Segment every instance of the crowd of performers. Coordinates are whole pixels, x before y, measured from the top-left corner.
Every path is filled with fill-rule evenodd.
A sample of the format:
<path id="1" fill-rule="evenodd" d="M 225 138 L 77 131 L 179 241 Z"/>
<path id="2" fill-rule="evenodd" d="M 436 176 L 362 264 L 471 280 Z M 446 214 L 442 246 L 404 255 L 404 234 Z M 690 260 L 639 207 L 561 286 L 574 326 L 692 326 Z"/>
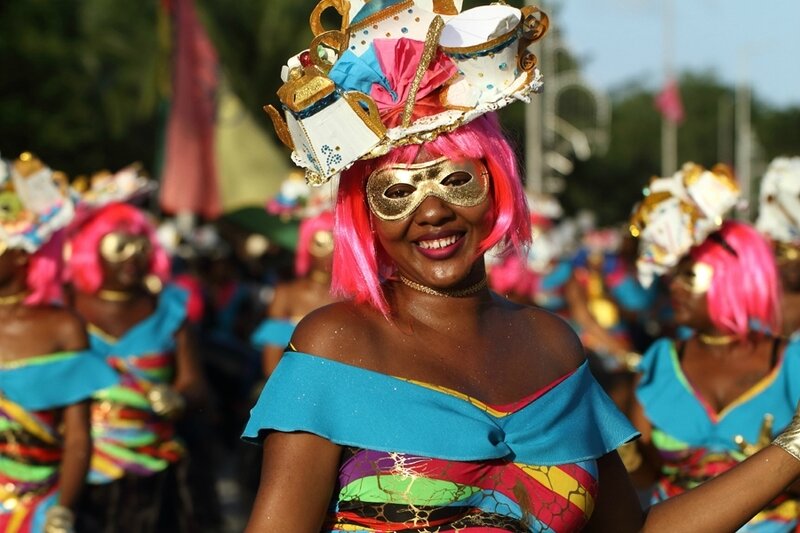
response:
<path id="1" fill-rule="evenodd" d="M 554 197 L 524 194 L 515 155 L 493 111 L 537 88 L 535 71 L 509 69 L 493 36 L 488 72 L 452 64 L 476 52 L 476 44 L 448 57 L 443 39 L 475 34 L 475 26 L 448 25 L 411 5 L 390 18 L 349 18 L 354 36 L 390 24 L 346 53 L 290 60 L 280 94 L 288 114 L 302 120 L 334 110 L 330 92 L 304 103 L 317 90 L 363 91 L 358 103 L 343 104 L 321 130 L 310 122 L 278 133 L 292 147 L 328 142 L 326 163 L 299 158 L 314 183 L 339 182 L 314 189 L 294 175 L 264 208 L 297 230 L 290 269 L 279 263 L 274 242 L 217 224 L 193 226 L 184 219 L 158 220 L 147 208 L 153 187 L 134 167 L 71 181 L 28 152 L 0 164 L 0 531 L 16 533 L 219 531 L 247 531 L 635 531 L 795 531 L 800 525 L 800 416 L 800 157 L 775 159 L 763 178 L 756 222 L 735 219 L 742 198 L 731 169 L 687 164 L 673 175 L 651 179 L 628 222 L 597 229 L 586 216 L 567 218 Z M 480 17 L 522 24 L 511 40 L 537 41 L 547 29 L 546 15 L 496 4 Z M 485 76 L 506 76 L 504 92 L 469 90 L 452 79 L 485 84 Z M 358 136 L 380 135 L 385 150 L 368 157 Z M 525 46 L 513 47 L 512 61 L 528 58 Z M 443 110 L 447 98 L 475 100 Z M 316 41 L 315 55 L 339 41 Z M 405 24 L 400 38 L 389 39 L 395 24 Z"/>
<path id="2" fill-rule="evenodd" d="M 334 217 L 331 202 L 292 177 L 266 209 L 299 226 L 293 273 L 279 280 L 269 268 L 253 276 L 215 230 L 201 227 L 175 247 L 174 223 L 159 224 L 141 205 L 143 185 L 130 186 L 132 170 L 94 178 L 92 187 L 79 192 L 29 153 L 2 166 L 2 253 L 0 257 L 0 399 L 3 426 L 0 461 L 2 531 L 224 531 L 226 523 L 218 492 L 223 475 L 240 484 L 238 514 L 249 510 L 261 460 L 258 448 L 237 442 L 257 394 L 277 367 L 299 321 L 314 310 L 337 300 L 331 293 Z M 791 419 L 800 394 L 800 315 L 800 225 L 797 220 L 800 158 L 774 160 L 763 180 L 759 216 L 754 226 L 725 216 L 740 198 L 728 170 L 687 165 L 674 176 L 653 181 L 629 224 L 596 230 L 586 218 L 568 219 L 552 196 L 528 196 L 529 222 L 536 241 L 526 255 L 486 254 L 490 289 L 518 304 L 543 308 L 568 322 L 583 342 L 593 375 L 643 436 L 618 450 L 644 500 L 658 502 L 698 486 L 766 446 Z M 789 531 L 798 524 L 798 493 L 788 489 L 753 518 L 752 530 Z"/>

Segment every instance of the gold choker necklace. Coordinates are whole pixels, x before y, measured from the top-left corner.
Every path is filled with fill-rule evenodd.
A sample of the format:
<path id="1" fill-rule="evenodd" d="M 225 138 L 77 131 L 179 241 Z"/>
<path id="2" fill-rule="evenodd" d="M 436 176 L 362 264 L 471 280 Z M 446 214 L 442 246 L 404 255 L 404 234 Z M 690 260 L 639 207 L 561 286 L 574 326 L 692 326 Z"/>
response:
<path id="1" fill-rule="evenodd" d="M 478 292 L 487 286 L 487 279 L 485 275 L 480 281 L 475 284 L 464 289 L 454 290 L 439 290 L 420 284 L 400 275 L 400 281 L 405 285 L 417 291 L 432 295 L 444 297 L 464 297 Z"/>
<path id="2" fill-rule="evenodd" d="M 716 335 L 698 334 L 698 340 L 703 344 L 714 346 L 718 346 L 727 345 L 734 342 L 739 338 L 735 335 Z"/>
<path id="3" fill-rule="evenodd" d="M 0 306 L 8 306 L 17 304 L 23 301 L 28 295 L 28 291 L 23 291 L 18 293 L 6 296 L 0 296 Z"/>
<path id="4" fill-rule="evenodd" d="M 95 294 L 99 299 L 110 302 L 123 302 L 131 300 L 135 294 L 133 292 L 108 289 L 101 289 Z"/>
<path id="5" fill-rule="evenodd" d="M 326 284 L 326 285 L 330 283 L 331 277 L 330 273 L 324 271 L 318 270 L 312 270 L 309 274 L 309 278 L 313 281 L 320 284 Z"/>

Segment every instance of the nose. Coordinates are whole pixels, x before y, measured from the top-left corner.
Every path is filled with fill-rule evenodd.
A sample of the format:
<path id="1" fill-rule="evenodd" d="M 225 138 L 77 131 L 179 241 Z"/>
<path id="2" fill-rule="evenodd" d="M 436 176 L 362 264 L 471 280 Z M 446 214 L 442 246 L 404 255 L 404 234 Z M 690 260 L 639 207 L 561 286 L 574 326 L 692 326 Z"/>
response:
<path id="1" fill-rule="evenodd" d="M 451 205 L 447 202 L 433 195 L 428 195 L 415 210 L 413 216 L 416 223 L 422 225 L 427 225 L 438 226 L 453 219 L 455 215 Z"/>

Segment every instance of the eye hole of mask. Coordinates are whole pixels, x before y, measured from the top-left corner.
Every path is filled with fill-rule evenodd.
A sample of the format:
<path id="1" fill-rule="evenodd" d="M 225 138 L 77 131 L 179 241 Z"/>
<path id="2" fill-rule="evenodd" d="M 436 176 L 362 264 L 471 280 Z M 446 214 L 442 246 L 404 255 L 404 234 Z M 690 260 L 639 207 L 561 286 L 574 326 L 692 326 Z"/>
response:
<path id="1" fill-rule="evenodd" d="M 409 196 L 413 194 L 417 189 L 410 184 L 400 183 L 390 186 L 384 193 L 384 197 L 391 199 L 401 199 Z"/>
<path id="2" fill-rule="evenodd" d="M 407 197 L 414 193 L 416 188 L 409 184 L 394 184 L 387 189 L 384 193 L 384 196 L 390 199 L 398 199 Z M 473 176 L 466 172 L 456 172 L 447 176 L 440 181 L 440 184 L 450 187 L 457 187 L 465 185 L 473 179 Z"/>
<path id="3" fill-rule="evenodd" d="M 439 182 L 443 185 L 453 187 L 463 186 L 470 182 L 474 178 L 471 174 L 461 171 L 463 172 L 456 172 L 449 175 Z"/>

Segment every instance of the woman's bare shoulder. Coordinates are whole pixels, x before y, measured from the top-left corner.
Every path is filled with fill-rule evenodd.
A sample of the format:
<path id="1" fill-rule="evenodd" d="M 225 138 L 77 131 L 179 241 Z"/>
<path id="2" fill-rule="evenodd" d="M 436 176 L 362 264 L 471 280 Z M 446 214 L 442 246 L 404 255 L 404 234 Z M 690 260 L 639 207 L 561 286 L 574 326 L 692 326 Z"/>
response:
<path id="1" fill-rule="evenodd" d="M 524 344 L 535 348 L 538 356 L 547 356 L 551 363 L 556 366 L 565 373 L 575 369 L 583 363 L 586 359 L 585 351 L 579 338 L 572 327 L 561 317 L 540 307 L 519 305 L 510 302 L 503 304 L 506 311 L 513 314 L 521 327 L 518 331 L 522 331 L 525 338 Z"/>
<path id="2" fill-rule="evenodd" d="M 47 333 L 43 337 L 48 343 L 53 345 L 52 351 L 69 351 L 86 349 L 88 342 L 85 321 L 71 309 L 53 305 L 38 305 L 28 308 L 28 318 L 34 326 L 32 334 Z"/>
<path id="3" fill-rule="evenodd" d="M 370 306 L 349 301 L 333 303 L 319 308 L 305 316 L 296 327 L 291 340 L 292 347 L 298 351 L 350 364 L 356 364 L 365 357 L 374 352 L 381 327 L 387 320 L 380 312 Z"/>

